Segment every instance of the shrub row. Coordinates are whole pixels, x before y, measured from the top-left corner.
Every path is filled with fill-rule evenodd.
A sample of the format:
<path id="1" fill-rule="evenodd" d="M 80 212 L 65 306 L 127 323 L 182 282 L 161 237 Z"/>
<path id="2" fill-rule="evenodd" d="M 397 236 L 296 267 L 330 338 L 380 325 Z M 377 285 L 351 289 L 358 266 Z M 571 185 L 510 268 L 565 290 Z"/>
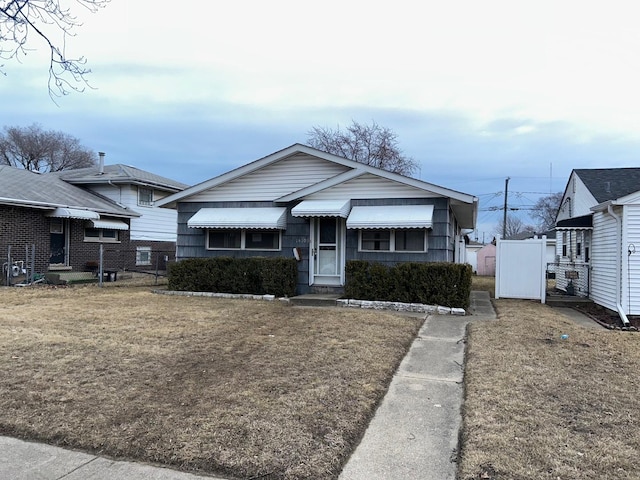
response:
<path id="1" fill-rule="evenodd" d="M 168 276 L 168 288 L 172 290 L 252 294 L 258 295 L 271 294 L 278 296 L 291 296 L 295 295 L 297 275 L 297 265 L 294 258 L 272 258 L 258 257 L 246 258 L 214 257 L 199 259 L 186 259 L 170 265 Z"/>
<path id="2" fill-rule="evenodd" d="M 357 260 L 346 262 L 346 278 L 345 293 L 347 298 L 412 303 L 419 303 L 451 307 L 468 308 L 472 277 L 472 267 L 467 264 L 437 263 L 401 263 L 391 266 Z"/>

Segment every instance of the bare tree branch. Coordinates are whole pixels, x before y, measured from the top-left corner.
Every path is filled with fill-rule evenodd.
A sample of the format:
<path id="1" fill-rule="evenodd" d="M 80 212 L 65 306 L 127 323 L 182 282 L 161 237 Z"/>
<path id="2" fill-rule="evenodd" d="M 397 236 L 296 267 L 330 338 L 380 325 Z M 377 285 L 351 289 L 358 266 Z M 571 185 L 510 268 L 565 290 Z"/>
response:
<path id="1" fill-rule="evenodd" d="M 396 173 L 409 176 L 417 170 L 418 164 L 412 158 L 404 156 L 398 144 L 397 134 L 387 127 L 382 127 L 375 122 L 368 125 L 352 121 L 351 125 L 342 130 L 339 125 L 335 130 L 327 127 L 314 126 L 307 134 L 309 145 L 317 149 L 362 163 Z"/>
<path id="2" fill-rule="evenodd" d="M 73 58 L 67 57 L 66 48 L 67 38 L 75 36 L 74 28 L 81 26 L 76 16 L 72 15 L 71 8 L 66 6 L 71 0 L 10 0 L 4 1 L 0 0 L 0 60 L 10 60 L 14 59 L 18 61 L 31 50 L 27 46 L 31 34 L 35 34 L 47 47 L 50 53 L 48 91 L 52 99 L 75 91 L 83 92 L 88 83 L 86 77 L 91 71 L 85 67 L 87 60 L 83 57 Z M 92 13 L 104 7 L 111 0 L 72 0 Z M 2 63 L 0 69 L 5 67 Z M 0 70 L 3 75 L 7 74 Z"/>
<path id="3" fill-rule="evenodd" d="M 555 228 L 556 218 L 563 196 L 563 192 L 558 192 L 553 194 L 539 198 L 535 205 L 532 207 L 531 216 L 539 222 L 538 226 L 541 231 L 546 231 Z"/>

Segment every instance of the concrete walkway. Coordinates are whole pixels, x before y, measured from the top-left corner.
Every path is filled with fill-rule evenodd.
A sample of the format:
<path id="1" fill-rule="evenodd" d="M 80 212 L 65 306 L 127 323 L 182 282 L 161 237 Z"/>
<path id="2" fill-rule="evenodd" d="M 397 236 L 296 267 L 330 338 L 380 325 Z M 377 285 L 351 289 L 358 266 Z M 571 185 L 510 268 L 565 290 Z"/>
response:
<path id="1" fill-rule="evenodd" d="M 466 328 L 470 321 L 494 319 L 495 314 L 487 292 L 472 292 L 469 316 L 434 315 L 428 317 L 393 379 L 388 392 L 377 411 L 360 444 L 351 457 L 339 478 L 343 480 L 375 479 L 415 480 L 455 480 L 458 436 L 461 423 L 462 387 Z M 62 448 L 0 436 L 0 479 L 25 480 L 210 480 L 218 477 L 188 474 L 161 467 L 138 463 L 112 460 Z"/>
<path id="2" fill-rule="evenodd" d="M 496 315 L 487 292 L 472 292 L 470 310 L 474 315 L 462 317 L 446 315 L 433 315 L 428 317 L 390 384 L 389 390 L 379 407 L 360 444 L 352 455 L 339 478 L 341 480 L 374 480 L 379 479 L 410 480 L 454 480 L 456 476 L 456 462 L 463 396 L 463 372 L 466 329 L 468 322 L 495 319 Z"/>
<path id="3" fill-rule="evenodd" d="M 0 479 L 7 480 L 215 480 L 215 477 L 194 475 L 161 467 L 124 461 L 117 461 L 89 454 L 48 445 L 20 440 L 9 437 L 0 437 Z"/>

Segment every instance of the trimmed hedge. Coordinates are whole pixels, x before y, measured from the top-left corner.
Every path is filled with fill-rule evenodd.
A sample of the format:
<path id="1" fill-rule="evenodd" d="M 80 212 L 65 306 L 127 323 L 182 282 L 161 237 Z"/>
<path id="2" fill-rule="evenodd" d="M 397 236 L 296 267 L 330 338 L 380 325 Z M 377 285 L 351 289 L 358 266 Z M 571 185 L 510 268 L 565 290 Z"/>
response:
<path id="1" fill-rule="evenodd" d="M 297 276 L 297 264 L 294 258 L 275 258 L 255 257 L 247 258 L 214 257 L 210 258 L 186 259 L 170 265 L 168 276 L 168 288 L 171 290 L 263 295 L 272 294 L 279 297 L 295 295 Z"/>
<path id="2" fill-rule="evenodd" d="M 468 264 L 434 263 L 399 263 L 393 266 L 386 266 L 378 263 L 356 260 L 346 262 L 346 276 L 345 297 L 355 299 L 429 304 L 451 307 L 468 308 L 471 290 L 472 268 Z"/>

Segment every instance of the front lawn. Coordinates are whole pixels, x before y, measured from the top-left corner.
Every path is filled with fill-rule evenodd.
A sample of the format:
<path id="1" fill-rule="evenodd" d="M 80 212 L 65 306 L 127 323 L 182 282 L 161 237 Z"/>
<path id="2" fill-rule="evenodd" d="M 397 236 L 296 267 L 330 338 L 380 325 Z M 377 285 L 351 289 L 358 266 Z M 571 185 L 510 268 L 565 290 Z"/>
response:
<path id="1" fill-rule="evenodd" d="M 640 333 L 587 329 L 577 325 L 556 310 L 534 301 L 495 300 L 499 320 L 474 323 L 469 328 L 465 376 L 466 393 L 459 480 L 586 480 L 637 480 L 640 476 L 640 428 L 638 396 L 640 392 Z"/>
<path id="2" fill-rule="evenodd" d="M 417 333 L 422 320 L 374 311 L 293 308 L 276 302 L 154 295 L 145 288 L 103 288 L 87 286 L 72 288 L 0 288 L 0 433 L 114 456 L 166 464 L 181 469 L 246 478 L 269 474 L 269 478 L 334 479 L 363 433 L 394 372 Z"/>

